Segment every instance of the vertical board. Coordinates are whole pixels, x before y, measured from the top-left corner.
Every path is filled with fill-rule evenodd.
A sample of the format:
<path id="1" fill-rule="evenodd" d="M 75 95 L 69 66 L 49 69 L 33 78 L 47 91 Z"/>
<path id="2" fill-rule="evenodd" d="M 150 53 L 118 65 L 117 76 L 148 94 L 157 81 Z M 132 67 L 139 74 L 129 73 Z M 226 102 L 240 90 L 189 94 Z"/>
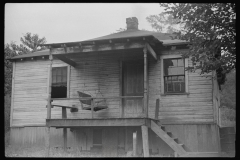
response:
<path id="1" fill-rule="evenodd" d="M 139 126 L 137 129 L 137 154 L 139 155 L 143 155 L 143 149 L 142 138 L 142 134 L 141 129 Z"/>
<path id="2" fill-rule="evenodd" d="M 198 142 L 198 152 L 204 152 L 204 149 L 203 136 L 202 132 L 203 128 L 202 130 L 203 126 L 204 125 L 198 125 L 197 128 Z"/>
<path id="3" fill-rule="evenodd" d="M 14 103 L 13 104 L 14 100 L 14 92 L 15 80 L 14 82 L 15 78 L 15 70 L 16 64 L 15 63 L 17 62 L 12 62 L 13 66 L 12 73 L 12 85 L 11 98 L 11 102 L 10 117 L 10 127 L 12 127 L 12 122 L 13 116 L 12 118 L 13 113 Z"/>
<path id="4" fill-rule="evenodd" d="M 143 153 L 144 157 L 149 157 L 149 140 L 148 131 L 148 127 L 146 126 L 141 126 L 142 132 L 143 147 Z"/>
<path id="5" fill-rule="evenodd" d="M 86 128 L 85 130 L 87 138 L 87 150 L 90 150 L 93 145 L 93 129 L 91 128 Z"/>
<path id="6" fill-rule="evenodd" d="M 123 83 L 122 79 L 123 75 L 122 74 L 123 69 L 122 71 L 122 60 L 120 60 L 119 63 L 119 96 L 122 96 L 122 81 Z M 123 118 L 124 116 L 124 108 L 122 104 L 122 100 L 121 98 L 119 103 L 120 113 L 120 117 Z"/>
<path id="7" fill-rule="evenodd" d="M 109 128 L 104 128 L 103 131 L 102 148 L 103 146 L 102 151 L 104 153 L 102 153 L 104 157 L 116 157 L 117 155 L 118 138 L 118 131 L 117 127 L 113 127 Z"/>
<path id="8" fill-rule="evenodd" d="M 126 131 L 125 129 L 126 134 L 126 138 L 125 141 L 126 139 L 125 148 L 126 153 L 128 151 L 132 151 L 133 148 L 132 143 L 133 145 L 132 141 L 133 143 L 132 138 L 132 133 L 134 128 L 132 127 L 126 127 Z"/>
<path id="9" fill-rule="evenodd" d="M 195 125 L 185 125 L 185 141 L 184 145 L 187 146 L 184 148 L 186 148 L 188 152 L 198 152 L 198 145 L 197 130 L 197 126 Z"/>
<path id="10" fill-rule="evenodd" d="M 119 127 L 118 130 L 118 147 L 120 148 L 124 148 L 125 144 L 125 129 L 123 127 Z"/>

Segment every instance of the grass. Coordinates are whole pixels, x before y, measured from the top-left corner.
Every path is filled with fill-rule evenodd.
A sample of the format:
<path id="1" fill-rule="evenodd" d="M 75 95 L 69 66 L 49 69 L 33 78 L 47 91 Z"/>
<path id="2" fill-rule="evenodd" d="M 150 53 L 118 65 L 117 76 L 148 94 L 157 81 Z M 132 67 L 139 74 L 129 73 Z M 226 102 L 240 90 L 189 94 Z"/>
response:
<path id="1" fill-rule="evenodd" d="M 29 148 L 15 147 L 11 147 L 10 145 L 6 147 L 5 148 L 5 156 L 8 157 L 47 157 L 46 154 L 44 147 L 33 147 Z M 65 151 L 61 148 L 50 148 L 49 157 L 105 157 L 98 153 L 91 153 L 88 151 L 81 151 L 74 149 L 69 149 L 66 151 Z M 131 155 L 122 155 L 118 157 L 131 157 Z"/>

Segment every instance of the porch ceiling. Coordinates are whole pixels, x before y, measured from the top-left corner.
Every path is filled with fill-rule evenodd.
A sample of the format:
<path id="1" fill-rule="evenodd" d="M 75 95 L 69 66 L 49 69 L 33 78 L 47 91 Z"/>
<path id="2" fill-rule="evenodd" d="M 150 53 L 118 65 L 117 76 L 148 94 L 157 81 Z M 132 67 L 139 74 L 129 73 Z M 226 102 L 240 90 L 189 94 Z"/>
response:
<path id="1" fill-rule="evenodd" d="M 79 46 L 67 47 L 64 45 L 63 44 L 62 48 L 51 48 L 50 50 L 51 54 L 64 62 L 74 67 L 77 65 L 75 61 L 74 63 L 74 58 L 69 58 L 74 55 L 78 55 L 84 53 L 101 53 L 112 52 L 116 53 L 119 52 L 138 51 L 142 54 L 145 50 L 146 51 L 156 60 L 157 60 L 157 55 L 153 48 L 150 46 L 148 42 L 144 41 L 139 41 L 137 42 L 115 43 L 112 43 L 100 45 L 99 44 L 91 45 Z"/>

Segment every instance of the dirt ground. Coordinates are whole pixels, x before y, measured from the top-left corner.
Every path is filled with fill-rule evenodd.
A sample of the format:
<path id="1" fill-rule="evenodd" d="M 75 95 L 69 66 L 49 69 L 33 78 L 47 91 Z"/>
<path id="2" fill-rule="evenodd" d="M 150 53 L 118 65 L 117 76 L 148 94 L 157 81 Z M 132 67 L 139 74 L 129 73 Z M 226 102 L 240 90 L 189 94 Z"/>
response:
<path id="1" fill-rule="evenodd" d="M 13 147 L 9 145 L 5 147 L 5 156 L 8 157 L 46 157 L 46 153 L 44 148 L 37 147 L 25 148 L 20 147 L 16 148 L 13 148 Z M 75 150 L 67 149 L 69 150 L 65 151 L 61 148 L 50 148 L 50 153 L 49 157 L 104 157 L 100 154 L 98 153 L 93 153 L 85 152 L 87 151 L 82 152 Z M 223 153 L 222 152 L 221 157 L 233 157 L 236 155 L 232 154 Z M 130 154 L 120 155 L 118 156 L 121 157 L 132 157 L 131 152 Z M 165 157 L 167 156 L 161 155 L 150 155 L 150 157 Z M 168 155 L 167 157 L 169 157 Z"/>

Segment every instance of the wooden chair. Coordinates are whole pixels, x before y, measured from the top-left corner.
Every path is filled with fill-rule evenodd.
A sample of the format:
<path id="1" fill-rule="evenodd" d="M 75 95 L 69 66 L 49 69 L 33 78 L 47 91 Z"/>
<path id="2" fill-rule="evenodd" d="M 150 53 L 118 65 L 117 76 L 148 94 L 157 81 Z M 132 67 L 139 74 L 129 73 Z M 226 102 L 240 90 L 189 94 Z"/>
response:
<path id="1" fill-rule="evenodd" d="M 106 105 L 106 101 L 104 98 L 103 100 L 99 99 L 101 100 L 97 100 L 93 101 L 95 102 L 93 105 L 93 109 L 95 112 L 103 109 L 107 109 L 109 107 Z M 91 101 L 93 100 L 92 98 L 88 100 L 83 100 L 79 99 L 79 102 L 80 100 L 82 110 L 91 110 Z M 91 95 L 81 92 L 77 91 L 79 96 L 79 98 L 93 97 Z M 88 106 L 83 106 L 83 105 L 87 105 Z"/>

